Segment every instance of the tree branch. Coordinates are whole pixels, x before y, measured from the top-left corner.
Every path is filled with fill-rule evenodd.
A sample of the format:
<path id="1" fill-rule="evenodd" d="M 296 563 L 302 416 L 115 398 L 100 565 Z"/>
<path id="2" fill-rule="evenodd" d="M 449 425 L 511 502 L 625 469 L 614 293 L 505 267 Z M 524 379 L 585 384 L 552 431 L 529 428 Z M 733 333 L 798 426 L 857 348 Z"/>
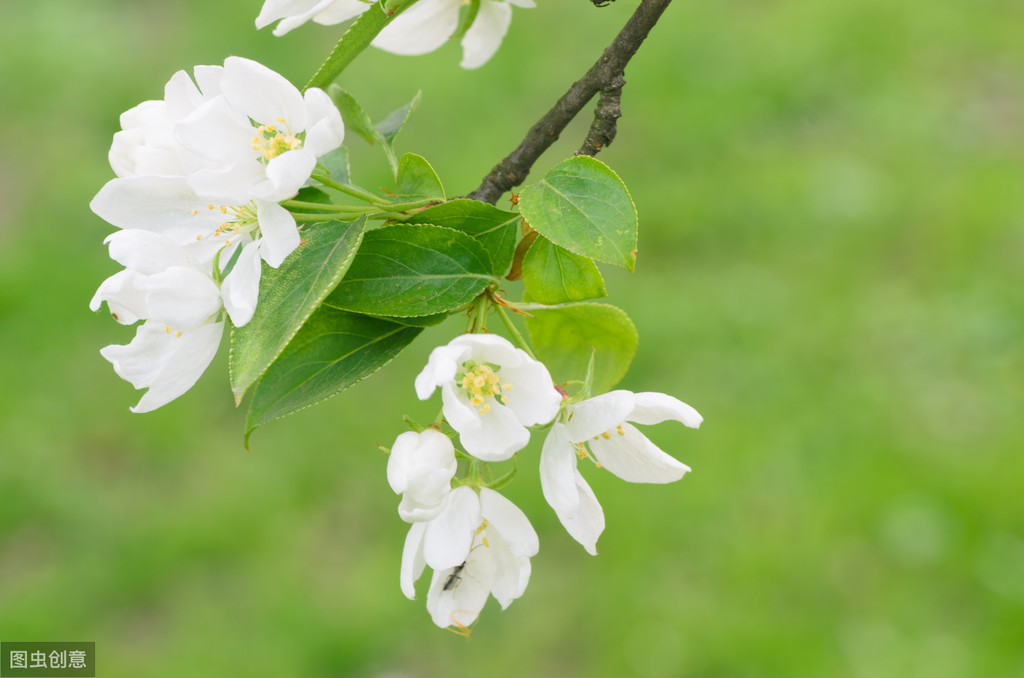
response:
<path id="1" fill-rule="evenodd" d="M 602 89 L 595 112 L 594 118 L 587 136 L 582 146 L 575 154 L 594 156 L 604 147 L 611 144 L 617 134 L 617 120 L 622 117 L 621 104 L 622 89 L 625 84 L 625 80 L 621 71 L 611 83 Z"/>
<path id="2" fill-rule="evenodd" d="M 479 186 L 467 197 L 494 204 L 503 193 L 523 182 L 537 159 L 554 143 L 565 128 L 597 93 L 611 87 L 621 78 L 626 66 L 672 0 L 641 0 L 640 5 L 602 55 L 580 80 L 576 81 L 558 101 L 529 131 L 518 147 L 492 169 Z M 621 84 L 617 89 L 621 92 Z"/>

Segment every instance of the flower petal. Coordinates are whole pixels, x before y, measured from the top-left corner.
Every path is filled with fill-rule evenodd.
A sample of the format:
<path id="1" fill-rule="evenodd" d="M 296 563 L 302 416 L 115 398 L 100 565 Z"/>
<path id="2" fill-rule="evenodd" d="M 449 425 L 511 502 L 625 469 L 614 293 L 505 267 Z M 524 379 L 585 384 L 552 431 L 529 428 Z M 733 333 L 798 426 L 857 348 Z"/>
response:
<path id="1" fill-rule="evenodd" d="M 640 424 L 654 424 L 669 420 L 678 421 L 691 428 L 698 428 L 702 422 L 702 417 L 694 408 L 671 396 L 662 393 L 652 392 L 635 393 L 634 409 L 625 419 Z"/>
<path id="2" fill-rule="evenodd" d="M 279 267 L 286 257 L 298 247 L 301 241 L 294 217 L 284 208 L 275 202 L 256 201 L 257 218 L 259 223 L 261 238 L 259 247 L 261 257 L 273 268 Z"/>
<path id="3" fill-rule="evenodd" d="M 510 552 L 507 544 L 499 537 L 489 538 L 489 547 L 494 565 L 494 573 L 491 585 L 491 593 L 499 603 L 503 609 L 508 608 L 512 601 L 522 596 L 528 584 L 531 571 L 530 558 L 517 556 Z"/>
<path id="4" fill-rule="evenodd" d="M 602 433 L 613 430 L 618 425 L 624 422 L 634 407 L 634 393 L 623 390 L 616 390 L 588 399 L 574 406 L 566 425 L 572 442 L 584 442 Z"/>
<path id="5" fill-rule="evenodd" d="M 564 424 L 554 424 L 542 449 L 540 470 L 542 489 L 545 498 L 569 534 L 592 555 L 596 555 L 596 542 L 605 527 L 603 512 L 593 492 L 577 469 L 575 453 Z"/>
<path id="6" fill-rule="evenodd" d="M 311 88 L 305 92 L 304 97 L 309 116 L 309 124 L 303 144 L 304 148 L 309 149 L 317 158 L 339 147 L 344 139 L 344 125 L 338 109 L 324 91 L 318 88 Z"/>
<path id="7" fill-rule="evenodd" d="M 429 398 L 437 387 L 454 380 L 459 365 L 469 350 L 465 346 L 448 344 L 444 346 L 440 346 L 432 350 L 426 366 L 417 376 L 414 383 L 417 395 L 420 400 L 425 400 Z"/>
<path id="8" fill-rule="evenodd" d="M 437 626 L 444 628 L 451 626 L 467 626 L 475 621 L 486 602 L 494 577 L 495 564 L 488 548 L 478 548 L 468 555 L 464 566 L 456 573 L 455 566 L 434 571 L 428 592 L 426 605 L 432 619 Z"/>
<path id="9" fill-rule="evenodd" d="M 480 488 L 480 505 L 482 517 L 488 521 L 488 533 L 493 529 L 498 532 L 513 554 L 520 557 L 531 557 L 539 551 L 539 542 L 538 537 L 527 517 L 517 506 L 497 492 L 487 488 Z"/>
<path id="10" fill-rule="evenodd" d="M 578 470 L 574 470 L 574 482 L 578 492 L 579 500 L 578 506 L 573 510 L 558 514 L 560 521 L 568 533 L 592 555 L 597 555 L 596 542 L 606 526 L 602 509 L 593 491 Z"/>
<path id="11" fill-rule="evenodd" d="M 648 483 L 666 483 L 679 480 L 690 468 L 662 451 L 633 426 L 629 424 L 622 424 L 622 434 L 614 431 L 608 440 L 602 437 L 589 442 L 591 451 L 607 470 L 626 481 Z"/>
<path id="12" fill-rule="evenodd" d="M 223 323 L 212 323 L 182 334 L 169 333 L 158 323 L 150 321 L 140 326 L 133 341 L 127 345 L 110 345 L 101 350 L 101 355 L 112 363 L 117 374 L 138 388 L 150 388 L 132 410 L 137 413 L 151 411 L 173 400 L 191 388 L 208 366 L 218 349 L 223 330 Z"/>
<path id="13" fill-rule="evenodd" d="M 230 104 L 246 116 L 261 124 L 274 124 L 288 130 L 290 134 L 297 134 L 306 129 L 308 119 L 305 105 L 299 90 L 280 74 L 253 60 L 232 56 L 224 60 L 224 74 L 221 85 L 225 97 Z"/>
<path id="14" fill-rule="evenodd" d="M 402 592 L 411 600 L 415 598 L 415 590 L 414 585 L 421 575 L 426 564 L 423 555 L 423 542 L 427 523 L 414 523 L 407 534 L 403 549 L 400 574 L 400 584 Z"/>
<path id="15" fill-rule="evenodd" d="M 360 15 L 373 5 L 359 0 L 334 0 L 328 7 L 313 17 L 313 21 L 322 25 L 334 25 L 343 22 Z"/>
<path id="16" fill-rule="evenodd" d="M 494 363 L 506 367 L 517 367 L 531 360 L 526 353 L 514 346 L 510 341 L 498 335 L 490 334 L 465 334 L 457 337 L 451 341 L 450 345 L 464 346 L 470 351 L 467 360 L 471 358 L 478 362 L 485 362 Z"/>
<path id="17" fill-rule="evenodd" d="M 432 428 L 421 433 L 407 432 L 399 435 L 392 447 L 387 466 L 388 483 L 395 492 L 403 495 L 398 514 L 407 522 L 416 522 L 434 519 L 443 510 L 445 501 L 450 491 L 450 482 L 457 469 L 453 445 L 448 437 Z"/>
<path id="18" fill-rule="evenodd" d="M 90 302 L 90 308 L 93 312 L 98 310 L 103 302 L 107 303 L 109 311 L 116 321 L 122 324 L 132 324 L 146 315 L 146 292 L 144 288 L 145 277 L 132 270 L 123 270 L 106 279 L 99 287 Z"/>
<path id="19" fill-rule="evenodd" d="M 174 137 L 181 146 L 201 157 L 223 166 L 230 165 L 241 159 L 256 155 L 252 149 L 252 138 L 255 132 L 250 122 L 243 113 L 233 107 L 223 95 L 211 99 L 174 125 Z M 226 71 L 220 84 L 224 85 L 227 75 Z"/>
<path id="20" fill-rule="evenodd" d="M 523 364 L 512 367 L 503 365 L 498 375 L 512 384 L 513 389 L 502 394 L 509 399 L 507 405 L 515 414 L 519 422 L 525 426 L 548 424 L 558 413 L 563 398 L 554 387 L 552 379 L 546 367 L 541 363 L 527 357 Z"/>
<path id="21" fill-rule="evenodd" d="M 192 268 L 174 267 L 155 275 L 148 277 L 144 285 L 147 292 L 146 299 L 148 318 L 166 325 L 177 331 L 192 330 L 205 323 L 221 309 L 220 291 L 216 284 L 207 276 Z"/>
<path id="22" fill-rule="evenodd" d="M 316 155 L 310 150 L 305 148 L 288 151 L 272 159 L 267 164 L 265 170 L 266 180 L 256 184 L 249 192 L 254 199 L 275 202 L 290 198 L 303 186 L 310 177 L 316 164 Z"/>
<path id="23" fill-rule="evenodd" d="M 221 293 L 224 305 L 235 327 L 241 327 L 249 322 L 257 305 L 261 272 L 260 250 L 258 241 L 246 244 L 233 269 L 223 281 L 221 287 Z M 231 257 L 222 255 L 220 264 L 225 265 Z"/>
<path id="24" fill-rule="evenodd" d="M 104 240 L 109 246 L 110 257 L 127 268 L 145 275 L 153 275 L 174 267 L 188 267 L 190 263 L 183 249 L 171 239 L 155 232 L 138 229 L 116 231 Z"/>
<path id="25" fill-rule="evenodd" d="M 191 172 L 187 178 L 188 184 L 197 195 L 216 202 L 228 205 L 244 205 L 252 199 L 254 187 L 267 182 L 265 167 L 254 157 L 241 157 L 230 164 L 215 168 L 205 168 Z"/>
<path id="26" fill-rule="evenodd" d="M 89 204 L 92 211 L 111 224 L 122 229 L 139 229 L 161 234 L 180 245 L 189 243 L 212 232 L 223 219 L 216 219 L 220 214 L 219 210 L 207 210 L 207 201 L 202 200 L 189 185 L 185 177 L 140 176 L 117 178 L 107 182 Z"/>
<path id="27" fill-rule="evenodd" d="M 574 449 L 566 428 L 562 423 L 556 423 L 551 428 L 542 448 L 540 462 L 540 475 L 542 491 L 546 501 L 560 516 L 577 508 L 580 500 L 574 480 L 574 474 L 576 467 Z"/>
<path id="28" fill-rule="evenodd" d="M 255 22 L 256 29 L 261 29 L 276 21 L 287 18 L 295 23 L 279 33 L 275 30 L 274 35 L 283 35 L 296 26 L 300 25 L 331 4 L 334 0 L 266 0 Z"/>
<path id="29" fill-rule="evenodd" d="M 371 43 L 375 47 L 395 54 L 406 55 L 415 55 L 424 54 L 435 50 L 447 42 L 458 26 L 458 15 L 462 0 L 421 0 L 386 26 Z"/>
<path id="30" fill-rule="evenodd" d="M 510 24 L 512 11 L 510 6 L 504 2 L 492 0 L 481 0 L 479 11 L 473 23 L 464 36 L 461 42 L 463 49 L 463 58 L 459 65 L 463 68 L 470 69 L 476 68 L 487 62 L 499 48 Z"/>
<path id="31" fill-rule="evenodd" d="M 481 522 L 480 503 L 476 494 L 470 487 L 460 487 L 450 493 L 444 509 L 438 517 L 427 523 L 424 545 L 424 556 L 427 564 L 437 571 L 455 566 L 464 562 L 469 554 L 475 532 Z"/>

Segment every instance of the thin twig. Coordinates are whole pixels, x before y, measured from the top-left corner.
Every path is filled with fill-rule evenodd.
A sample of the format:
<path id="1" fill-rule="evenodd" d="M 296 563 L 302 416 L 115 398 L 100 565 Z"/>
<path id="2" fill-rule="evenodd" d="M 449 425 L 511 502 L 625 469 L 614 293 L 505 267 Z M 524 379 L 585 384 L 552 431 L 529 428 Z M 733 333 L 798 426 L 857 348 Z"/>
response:
<path id="1" fill-rule="evenodd" d="M 486 176 L 479 187 L 470 194 L 470 198 L 494 204 L 502 194 L 524 181 L 536 160 L 557 140 L 560 134 L 592 98 L 622 76 L 626 66 L 672 0 L 643 0 L 620 32 L 600 57 L 581 79 L 574 83 L 558 101 L 529 131 L 521 143 Z"/>
<path id="2" fill-rule="evenodd" d="M 622 87 L 626 84 L 623 74 L 619 73 L 614 80 L 601 90 L 593 121 L 584 143 L 574 155 L 583 155 L 594 156 L 603 148 L 611 144 L 617 134 L 617 120 L 622 117 L 621 106 Z"/>

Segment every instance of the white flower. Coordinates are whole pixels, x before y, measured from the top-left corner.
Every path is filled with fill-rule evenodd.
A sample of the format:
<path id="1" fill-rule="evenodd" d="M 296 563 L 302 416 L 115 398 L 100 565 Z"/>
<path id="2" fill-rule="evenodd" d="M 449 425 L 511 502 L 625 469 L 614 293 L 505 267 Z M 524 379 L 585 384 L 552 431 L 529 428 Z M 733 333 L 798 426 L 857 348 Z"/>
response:
<path id="1" fill-rule="evenodd" d="M 549 423 L 558 412 L 561 395 L 556 391 L 546 367 L 498 335 L 471 334 L 459 336 L 446 345 L 433 350 L 423 371 L 416 377 L 415 386 L 418 397 L 422 400 L 428 399 L 437 387 L 441 387 L 444 415 L 448 422 L 460 435 L 463 446 L 467 452 L 484 461 L 499 461 L 507 459 L 527 444 L 530 432 L 524 427 Z"/>
<path id="2" fill-rule="evenodd" d="M 112 179 L 103 187 L 89 205 L 96 214 L 118 228 L 152 232 L 161 235 L 176 246 L 187 248 L 196 264 L 205 263 L 211 272 L 214 255 L 223 248 L 218 261 L 222 270 L 233 257 L 235 248 L 243 248 L 233 268 L 224 279 L 222 286 L 225 306 L 235 327 L 242 327 L 252 318 L 257 302 L 262 259 L 275 269 L 300 244 L 300 238 L 294 219 L 289 212 L 276 203 L 259 201 L 245 205 L 216 204 L 196 194 L 185 177 L 142 176 Z"/>
<path id="3" fill-rule="evenodd" d="M 541 453 L 540 471 L 543 494 L 568 532 L 591 554 L 596 554 L 596 542 L 604 528 L 603 512 L 591 489 L 577 469 L 577 460 L 588 457 L 587 447 L 600 466 L 628 482 L 665 483 L 679 480 L 690 468 L 663 452 L 629 422 L 647 425 L 669 420 L 679 421 L 692 428 L 698 428 L 703 418 L 690 406 L 668 395 L 653 392 L 637 393 L 620 390 L 607 393 L 582 402 L 569 409 L 565 421 L 553 425 Z"/>
<path id="4" fill-rule="evenodd" d="M 138 328 L 134 340 L 127 345 L 110 345 L 101 350 L 101 355 L 112 363 L 117 374 L 139 388 L 150 388 L 132 412 L 146 412 L 166 404 L 189 389 L 206 369 L 218 349 L 224 325 L 219 319 L 222 309 L 221 290 L 209 276 L 197 267 L 190 251 L 157 233 L 139 230 L 122 230 L 107 237 L 111 257 L 127 268 L 103 282 L 89 305 L 95 311 L 105 301 L 113 317 L 122 324 L 130 324 L 142 319 L 147 321 Z"/>
<path id="5" fill-rule="evenodd" d="M 332 25 L 344 22 L 359 15 L 373 4 L 373 0 L 266 0 L 254 24 L 259 30 L 276 21 L 281 21 L 273 31 L 274 36 L 282 36 L 311 19 L 321 25 Z"/>
<path id="6" fill-rule="evenodd" d="M 405 522 L 417 522 L 431 520 L 439 515 L 451 490 L 451 480 L 457 468 L 453 445 L 449 437 L 433 429 L 426 429 L 422 433 L 408 432 L 399 435 L 392 447 L 387 466 L 387 479 L 393 491 L 403 496 L 398 511 L 400 516 Z"/>
<path id="7" fill-rule="evenodd" d="M 435 624 L 441 627 L 455 626 L 464 629 L 477 618 L 489 595 L 493 595 L 504 609 L 524 593 L 531 573 L 530 558 L 539 551 L 539 543 L 536 533 L 521 510 L 492 489 L 480 488 L 478 496 L 472 488 L 462 487 L 450 493 L 447 507 L 435 520 L 425 523 L 415 523 L 410 530 L 404 546 L 400 581 L 403 592 L 412 600 L 415 595 L 414 584 L 428 564 L 434 570 L 427 598 L 427 607 Z"/>
<path id="8" fill-rule="evenodd" d="M 420 0 L 386 26 L 371 44 L 380 49 L 400 55 L 419 55 L 434 51 L 447 42 L 459 28 L 460 12 L 467 4 L 466 0 Z M 360 0 L 266 0 L 256 23 L 257 29 L 281 19 L 273 34 L 280 36 L 310 20 L 325 25 L 337 24 L 359 15 L 371 5 Z M 534 0 L 480 0 L 478 12 L 472 24 L 462 38 L 463 56 L 461 67 L 469 69 L 476 68 L 486 63 L 497 50 L 509 27 L 512 12 L 511 5 L 527 8 L 535 7 Z"/>
<path id="9" fill-rule="evenodd" d="M 219 84 L 222 95 L 209 100 L 175 125 L 175 138 L 183 147 L 207 161 L 207 168 L 189 173 L 188 180 L 199 196 L 215 196 L 231 204 L 247 204 L 251 201 L 276 202 L 292 197 L 310 177 L 318 158 L 341 145 L 345 134 L 340 114 L 324 91 L 312 87 L 303 94 L 284 77 L 253 60 L 229 56 L 225 61 Z"/>
<path id="10" fill-rule="evenodd" d="M 318 157 L 341 144 L 344 130 L 340 115 L 323 91 L 311 88 L 305 96 L 278 74 L 250 60 L 230 56 L 223 66 L 199 66 L 194 70 L 198 88 L 184 72 L 177 73 L 165 87 L 165 101 L 146 102 L 123 116 L 124 130 L 116 135 L 111 151 L 111 163 L 119 177 L 107 183 L 90 204 L 95 213 L 119 228 L 148 230 L 165 236 L 178 245 L 196 249 L 195 260 L 212 263 L 217 250 L 225 248 L 218 261 L 223 269 L 240 246 L 242 250 L 222 286 L 225 306 L 235 327 L 243 326 L 252 318 L 257 302 L 262 260 L 275 269 L 301 243 L 294 217 L 277 202 L 291 196 L 308 180 Z"/>

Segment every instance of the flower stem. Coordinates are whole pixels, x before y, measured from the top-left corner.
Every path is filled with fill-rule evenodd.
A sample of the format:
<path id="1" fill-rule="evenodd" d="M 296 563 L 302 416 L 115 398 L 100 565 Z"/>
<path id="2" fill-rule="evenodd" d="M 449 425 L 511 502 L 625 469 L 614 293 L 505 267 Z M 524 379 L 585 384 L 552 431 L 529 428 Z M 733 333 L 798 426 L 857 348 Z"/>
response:
<path id="1" fill-rule="evenodd" d="M 339 205 L 324 203 L 309 202 L 294 200 L 287 200 L 279 203 L 286 208 L 312 209 L 324 212 L 342 212 L 359 214 L 376 211 L 377 207 L 366 207 L 343 205 Z"/>
<path id="2" fill-rule="evenodd" d="M 389 7 L 397 3 L 393 0 L 381 0 L 372 5 L 362 14 L 357 19 L 342 36 L 325 61 L 307 83 L 304 90 L 314 87 L 323 88 L 335 80 L 340 74 L 371 42 L 389 23 L 403 11 L 414 4 L 418 0 L 407 0 L 393 9 Z"/>
<path id="3" fill-rule="evenodd" d="M 486 296 L 481 295 L 475 309 L 475 319 L 474 332 L 478 333 L 486 331 L 486 323 L 488 300 Z"/>
<path id="4" fill-rule="evenodd" d="M 334 213 L 326 213 L 316 214 L 301 212 L 290 212 L 296 222 L 312 222 L 341 221 L 352 221 L 356 219 L 358 215 L 349 213 L 344 214 Z"/>
<path id="5" fill-rule="evenodd" d="M 495 307 L 499 316 L 512 336 L 516 344 L 530 357 L 535 360 L 537 359 L 532 350 L 519 330 L 518 330 L 505 310 L 501 305 L 496 304 Z"/>
<path id="6" fill-rule="evenodd" d="M 364 201 L 379 205 L 387 204 L 387 201 L 359 188 L 334 181 L 329 176 L 322 174 L 314 173 L 311 177 L 324 185 L 346 194 Z"/>

